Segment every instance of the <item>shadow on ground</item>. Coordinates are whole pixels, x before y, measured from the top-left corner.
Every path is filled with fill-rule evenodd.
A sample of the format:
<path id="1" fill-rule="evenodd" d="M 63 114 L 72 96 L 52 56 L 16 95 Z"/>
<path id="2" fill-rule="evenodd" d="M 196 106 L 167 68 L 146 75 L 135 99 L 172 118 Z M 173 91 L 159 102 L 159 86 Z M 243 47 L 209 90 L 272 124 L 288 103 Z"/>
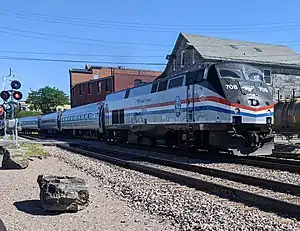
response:
<path id="1" fill-rule="evenodd" d="M 2 220 L 0 218 L 0 231 L 7 231 L 7 229 L 6 229 L 4 224 Z"/>
<path id="2" fill-rule="evenodd" d="M 18 210 L 32 215 L 49 216 L 58 215 L 62 213 L 60 212 L 48 212 L 43 209 L 41 205 L 40 200 L 25 200 L 23 201 L 15 202 L 14 205 Z"/>

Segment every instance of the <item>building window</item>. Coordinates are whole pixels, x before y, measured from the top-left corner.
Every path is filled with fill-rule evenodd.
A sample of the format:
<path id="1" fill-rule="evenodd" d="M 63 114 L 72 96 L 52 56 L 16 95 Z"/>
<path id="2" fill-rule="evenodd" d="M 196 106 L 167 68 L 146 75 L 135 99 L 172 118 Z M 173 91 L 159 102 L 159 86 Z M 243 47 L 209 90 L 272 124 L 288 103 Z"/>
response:
<path id="1" fill-rule="evenodd" d="M 80 85 L 79 88 L 79 94 L 82 95 L 83 95 L 83 85 Z"/>
<path id="2" fill-rule="evenodd" d="M 181 67 L 184 67 L 185 63 L 185 51 L 182 51 L 181 54 Z"/>
<path id="3" fill-rule="evenodd" d="M 98 94 L 101 94 L 102 92 L 102 83 L 100 80 L 98 83 Z"/>
<path id="4" fill-rule="evenodd" d="M 92 89 L 91 83 L 88 83 L 88 94 L 91 95 L 92 90 L 91 87 Z"/>
<path id="5" fill-rule="evenodd" d="M 269 84 L 271 84 L 271 70 L 263 70 L 265 82 Z"/>
<path id="6" fill-rule="evenodd" d="M 111 84 L 112 80 L 111 78 L 108 79 L 106 79 L 106 92 L 112 92 L 112 82 Z"/>
<path id="7" fill-rule="evenodd" d="M 195 50 L 193 50 L 192 57 L 192 64 L 195 64 L 196 62 L 196 54 Z"/>
<path id="8" fill-rule="evenodd" d="M 173 71 L 176 71 L 176 59 L 173 59 L 172 63 L 172 67 Z"/>

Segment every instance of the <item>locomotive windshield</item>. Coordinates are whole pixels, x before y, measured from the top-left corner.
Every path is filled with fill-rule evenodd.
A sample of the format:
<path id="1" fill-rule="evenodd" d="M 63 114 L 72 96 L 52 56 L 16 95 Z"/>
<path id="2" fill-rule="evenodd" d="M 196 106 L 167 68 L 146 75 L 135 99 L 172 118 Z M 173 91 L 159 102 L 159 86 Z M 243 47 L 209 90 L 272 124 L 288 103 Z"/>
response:
<path id="1" fill-rule="evenodd" d="M 217 68 L 222 78 L 229 78 L 245 80 L 252 81 L 264 82 L 264 78 L 262 73 L 260 70 L 249 65 L 237 63 L 219 63 L 221 64 L 216 64 L 216 68 Z"/>
<path id="2" fill-rule="evenodd" d="M 240 79 L 242 78 L 242 74 L 240 70 L 235 70 L 223 69 L 219 69 L 219 70 L 221 77 L 226 78 L 231 78 Z"/>
<path id="3" fill-rule="evenodd" d="M 247 80 L 254 81 L 264 82 L 264 79 L 261 71 L 257 69 L 250 66 L 246 66 L 246 64 L 243 68 L 243 72 L 245 77 L 246 77 Z"/>

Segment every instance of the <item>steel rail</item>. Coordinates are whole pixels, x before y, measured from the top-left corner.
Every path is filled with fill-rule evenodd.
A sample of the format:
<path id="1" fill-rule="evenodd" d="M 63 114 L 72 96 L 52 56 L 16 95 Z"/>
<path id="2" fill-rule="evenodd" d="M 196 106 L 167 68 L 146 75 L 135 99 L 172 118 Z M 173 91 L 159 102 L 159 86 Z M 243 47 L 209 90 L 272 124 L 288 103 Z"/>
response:
<path id="1" fill-rule="evenodd" d="M 58 144 L 57 147 L 70 151 L 84 155 L 90 157 L 108 162 L 116 165 L 134 170 L 158 177 L 167 180 L 184 185 L 222 197 L 229 199 L 229 200 L 238 201 L 251 206 L 255 206 L 261 209 L 266 211 L 270 211 L 281 214 L 288 214 L 300 220 L 300 205 L 295 204 L 288 202 L 264 196 L 249 192 L 239 189 L 233 188 L 215 183 L 202 180 L 180 174 L 175 173 L 166 171 L 158 168 L 148 166 L 138 163 L 110 156 L 108 152 L 105 154 L 90 151 L 79 148 L 71 147 L 66 145 Z M 111 154 L 116 155 L 116 152 Z"/>

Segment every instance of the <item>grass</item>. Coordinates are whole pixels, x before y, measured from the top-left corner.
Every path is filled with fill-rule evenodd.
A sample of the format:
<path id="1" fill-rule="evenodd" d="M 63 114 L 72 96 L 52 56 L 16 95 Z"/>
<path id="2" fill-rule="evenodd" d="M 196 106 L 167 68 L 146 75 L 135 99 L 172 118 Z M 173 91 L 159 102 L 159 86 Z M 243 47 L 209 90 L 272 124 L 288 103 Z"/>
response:
<path id="1" fill-rule="evenodd" d="M 13 139 L 12 135 L 8 135 L 7 138 L 8 136 L 8 140 L 12 140 Z M 0 139 L 4 139 L 4 136 L 0 136 Z"/>
<path id="2" fill-rule="evenodd" d="M 44 150 L 42 145 L 41 144 L 33 143 L 21 143 L 20 146 L 25 152 L 25 154 L 29 157 L 35 157 L 39 156 L 44 157 L 50 156 L 50 154 Z"/>

